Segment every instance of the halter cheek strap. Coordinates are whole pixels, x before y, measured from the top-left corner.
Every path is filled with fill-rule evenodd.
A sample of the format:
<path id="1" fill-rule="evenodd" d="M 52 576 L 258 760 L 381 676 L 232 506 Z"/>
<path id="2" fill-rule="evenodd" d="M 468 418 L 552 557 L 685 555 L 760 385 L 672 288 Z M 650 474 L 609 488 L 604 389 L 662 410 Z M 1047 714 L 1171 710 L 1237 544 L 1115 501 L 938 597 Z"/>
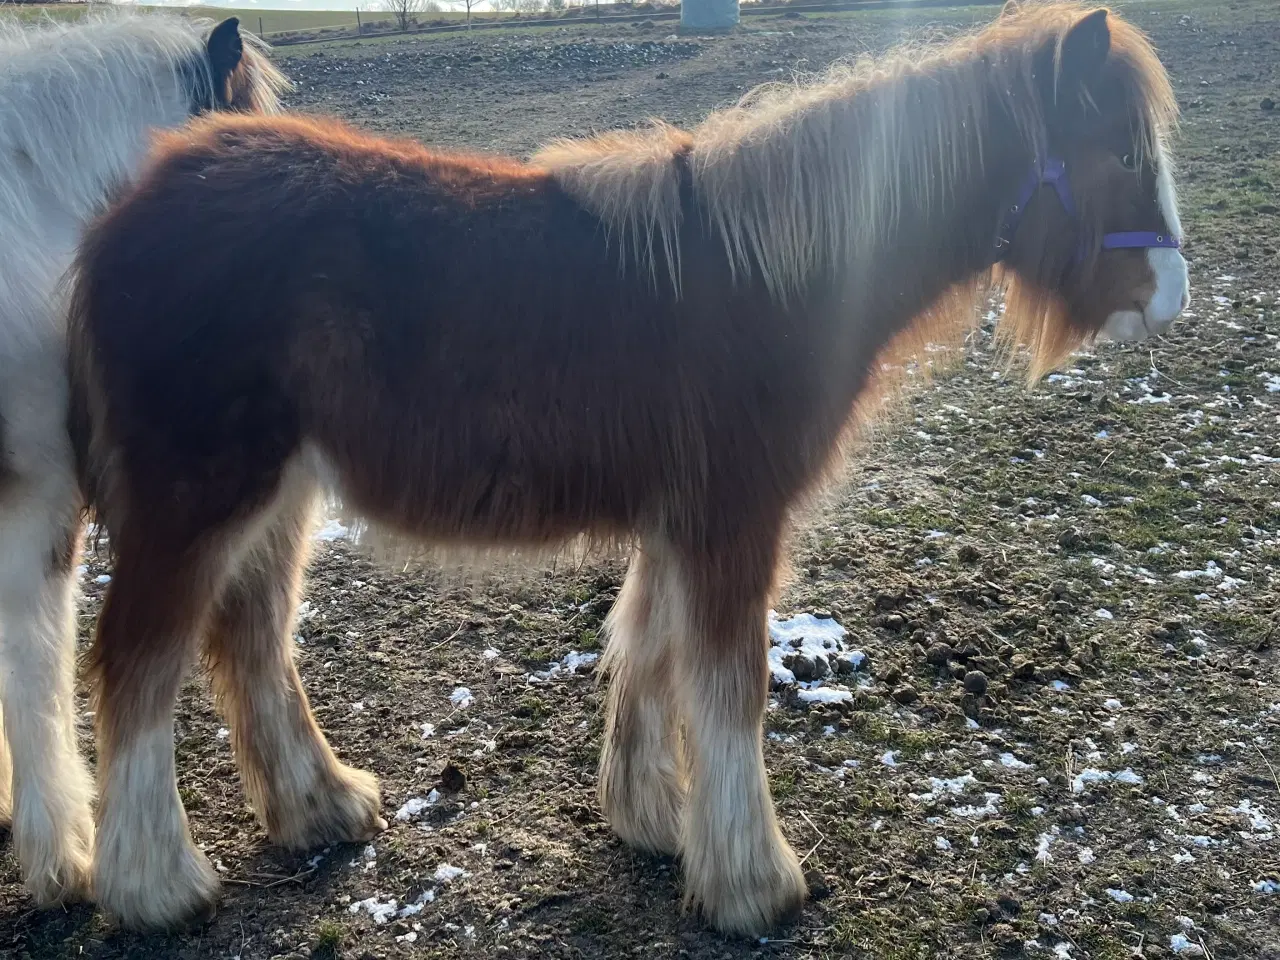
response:
<path id="1" fill-rule="evenodd" d="M 1066 173 L 1066 165 L 1061 159 L 1050 157 L 1035 162 L 1021 186 L 1014 203 L 1006 210 L 994 243 L 995 261 L 1000 262 L 1007 257 L 1019 224 L 1031 199 L 1043 185 L 1053 189 L 1066 213 L 1074 220 L 1077 215 Z M 1165 248 L 1178 249 L 1181 242 L 1174 236 L 1153 231 L 1125 231 L 1103 234 L 1101 245 L 1103 250 Z M 1076 261 L 1083 259 L 1085 252 L 1083 245 L 1077 252 Z"/>

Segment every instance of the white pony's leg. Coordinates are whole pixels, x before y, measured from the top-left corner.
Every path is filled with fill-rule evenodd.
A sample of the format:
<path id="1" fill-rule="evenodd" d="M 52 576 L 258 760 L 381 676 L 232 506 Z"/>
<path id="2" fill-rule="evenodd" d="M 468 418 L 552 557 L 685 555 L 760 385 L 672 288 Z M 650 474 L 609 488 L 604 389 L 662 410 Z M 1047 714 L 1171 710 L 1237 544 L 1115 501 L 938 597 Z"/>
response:
<path id="1" fill-rule="evenodd" d="M 12 815 L 12 763 L 3 726 L 3 710 L 0 706 L 0 824 L 10 824 Z"/>
<path id="2" fill-rule="evenodd" d="M 74 684 L 74 569 L 80 530 L 75 518 L 77 501 L 68 463 L 47 462 L 43 477 L 9 473 L 0 483 L 0 680 L 2 684 L 4 728 L 11 767 L 12 838 L 25 883 L 37 903 L 50 904 L 86 893 L 93 834 L 90 779 L 76 747 Z"/>

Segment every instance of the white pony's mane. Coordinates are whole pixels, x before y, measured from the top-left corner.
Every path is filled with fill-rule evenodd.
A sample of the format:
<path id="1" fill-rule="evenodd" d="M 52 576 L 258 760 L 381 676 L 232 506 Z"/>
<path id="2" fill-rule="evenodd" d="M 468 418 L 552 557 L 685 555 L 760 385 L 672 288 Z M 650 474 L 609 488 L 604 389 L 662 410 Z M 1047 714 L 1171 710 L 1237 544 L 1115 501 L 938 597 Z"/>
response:
<path id="1" fill-rule="evenodd" d="M 50 202 L 80 223 L 97 213 L 115 187 L 134 173 L 149 144 L 148 128 L 180 124 L 188 114 L 192 80 L 209 80 L 205 44 L 211 21 L 167 15 L 113 12 L 66 23 L 46 19 L 34 25 L 0 21 L 0 232 L 12 237 L 26 237 L 50 216 Z M 265 59 L 263 43 L 242 32 L 246 56 L 255 60 L 253 82 L 262 86 L 256 92 L 267 105 L 275 103 L 281 77 Z"/>

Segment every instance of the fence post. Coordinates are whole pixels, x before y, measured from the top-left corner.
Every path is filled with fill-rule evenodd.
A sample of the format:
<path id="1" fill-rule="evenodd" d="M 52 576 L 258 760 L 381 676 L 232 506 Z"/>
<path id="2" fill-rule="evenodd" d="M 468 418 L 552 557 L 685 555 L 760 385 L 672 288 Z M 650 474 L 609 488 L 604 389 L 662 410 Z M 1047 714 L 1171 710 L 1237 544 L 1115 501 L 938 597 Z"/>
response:
<path id="1" fill-rule="evenodd" d="M 357 7 L 355 12 L 357 17 L 357 30 L 358 34 L 363 34 L 362 25 L 359 8 Z"/>
<path id="2" fill-rule="evenodd" d="M 264 36 L 263 21 L 261 16 L 258 17 L 259 23 L 259 35 L 260 37 Z"/>

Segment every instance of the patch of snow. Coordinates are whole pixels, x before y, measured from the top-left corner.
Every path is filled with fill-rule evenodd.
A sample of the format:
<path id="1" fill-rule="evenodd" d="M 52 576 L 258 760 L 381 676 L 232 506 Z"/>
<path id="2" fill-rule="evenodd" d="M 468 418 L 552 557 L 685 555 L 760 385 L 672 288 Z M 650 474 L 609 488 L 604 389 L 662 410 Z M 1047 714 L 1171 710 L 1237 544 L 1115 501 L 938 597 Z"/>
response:
<path id="1" fill-rule="evenodd" d="M 1142 778 L 1130 769 L 1113 772 L 1090 768 L 1086 768 L 1075 777 L 1072 784 L 1072 792 L 1078 794 L 1083 792 L 1087 783 L 1112 781 L 1134 785 L 1143 783 Z"/>
<path id="2" fill-rule="evenodd" d="M 1204 949 L 1198 944 L 1194 943 L 1184 934 L 1175 934 L 1170 937 L 1170 948 L 1176 955 L 1184 955 L 1190 957 L 1199 957 L 1204 956 Z"/>
<path id="3" fill-rule="evenodd" d="M 1118 903 L 1128 903 L 1134 900 L 1133 895 L 1122 889 L 1107 888 L 1106 893 L 1112 900 Z"/>
<path id="4" fill-rule="evenodd" d="M 1251 827 L 1255 832 L 1270 832 L 1274 829 L 1271 821 L 1264 813 L 1261 807 L 1256 807 L 1247 799 L 1243 799 L 1237 807 L 1230 808 L 1229 812 L 1240 814 L 1249 818 Z"/>
<path id="5" fill-rule="evenodd" d="M 1252 892 L 1268 895 L 1280 893 L 1280 883 L 1269 879 L 1265 879 L 1251 884 Z"/>
<path id="6" fill-rule="evenodd" d="M 474 699 L 470 690 L 464 686 L 458 686 L 450 693 L 450 701 L 456 706 L 460 708 L 465 708 L 471 705 Z"/>
<path id="7" fill-rule="evenodd" d="M 886 752 L 880 757 L 880 761 L 883 765 L 891 767 L 897 767 L 896 752 L 891 750 Z"/>
<path id="8" fill-rule="evenodd" d="M 348 539 L 350 535 L 350 529 L 335 518 L 330 518 L 314 533 L 314 539 L 322 541 L 332 541 Z"/>
<path id="9" fill-rule="evenodd" d="M 1104 608 L 1099 608 L 1094 612 L 1094 616 L 1099 619 L 1108 620 L 1114 620 L 1114 615 L 1108 610 Z"/>
<path id="10" fill-rule="evenodd" d="M 417 816 L 430 807 L 438 803 L 440 796 L 438 790 L 433 789 L 426 798 L 418 797 L 412 797 L 403 805 L 399 809 L 395 815 L 396 820 L 406 822 Z"/>
<path id="11" fill-rule="evenodd" d="M 1051 833 L 1041 833 L 1038 838 L 1035 857 L 1037 861 L 1047 863 L 1053 859 L 1049 851 L 1052 843 L 1055 838 Z"/>
<path id="12" fill-rule="evenodd" d="M 464 869 L 443 862 L 436 870 L 433 876 L 435 881 L 442 884 L 449 883 L 467 875 Z"/>
<path id="13" fill-rule="evenodd" d="M 798 698 L 808 703 L 836 703 L 853 700 L 853 693 L 844 687 L 814 687 L 798 689 L 797 694 Z"/>
<path id="14" fill-rule="evenodd" d="M 576 674 L 581 668 L 594 664 L 600 658 L 598 653 L 580 653 L 576 651 L 570 651 L 562 660 L 551 663 L 546 670 L 533 673 L 528 679 L 535 682 L 543 682 Z"/>
<path id="15" fill-rule="evenodd" d="M 940 851 L 949 851 L 953 848 L 951 844 L 946 838 L 938 836 L 935 840 L 935 848 Z"/>
<path id="16" fill-rule="evenodd" d="M 1007 752 L 999 754 L 999 761 L 1001 765 L 1007 768 L 1021 770 L 1025 770 L 1032 769 L 1032 765 L 1016 758 L 1012 753 Z"/>
<path id="17" fill-rule="evenodd" d="M 796 683 L 796 678 L 792 670 L 783 664 L 784 658 L 794 653 L 825 662 L 833 669 L 835 660 L 849 660 L 857 670 L 866 662 L 865 654 L 849 647 L 844 641 L 846 629 L 833 619 L 818 617 L 808 613 L 801 613 L 787 620 L 778 620 L 775 610 L 768 613 L 770 647 L 768 653 L 769 666 L 774 682 L 780 684 Z M 851 699 L 851 695 L 845 690 L 845 695 L 819 702 L 836 702 Z M 825 681 L 820 680 L 809 683 L 808 689 L 820 689 Z"/>
<path id="18" fill-rule="evenodd" d="M 1203 570 L 1186 570 L 1178 571 L 1172 574 L 1172 578 L 1182 580 L 1213 579 L 1219 579 L 1223 576 L 1223 572 L 1214 560 L 1208 560 Z"/>
<path id="19" fill-rule="evenodd" d="M 964 818 L 978 818 L 995 815 L 999 813 L 998 805 L 1001 797 L 999 793 L 984 793 L 984 803 L 980 805 L 967 805 L 951 808 L 950 812 L 954 815 Z"/>
<path id="20" fill-rule="evenodd" d="M 364 910 L 371 916 L 375 924 L 381 925 L 386 923 L 397 914 L 397 900 L 393 898 L 383 901 L 376 895 L 352 904 L 348 908 L 348 912 L 354 915 Z"/>
<path id="21" fill-rule="evenodd" d="M 970 787 L 976 784 L 976 779 L 970 772 L 959 777 L 947 779 L 929 777 L 930 791 L 919 794 L 913 793 L 909 794 L 910 798 L 924 802 L 932 802 L 942 796 L 960 796 Z"/>
<path id="22" fill-rule="evenodd" d="M 401 919 L 421 913 L 425 905 L 435 901 L 435 890 L 425 890 L 413 903 L 404 905 L 397 913 L 397 917 Z"/>

